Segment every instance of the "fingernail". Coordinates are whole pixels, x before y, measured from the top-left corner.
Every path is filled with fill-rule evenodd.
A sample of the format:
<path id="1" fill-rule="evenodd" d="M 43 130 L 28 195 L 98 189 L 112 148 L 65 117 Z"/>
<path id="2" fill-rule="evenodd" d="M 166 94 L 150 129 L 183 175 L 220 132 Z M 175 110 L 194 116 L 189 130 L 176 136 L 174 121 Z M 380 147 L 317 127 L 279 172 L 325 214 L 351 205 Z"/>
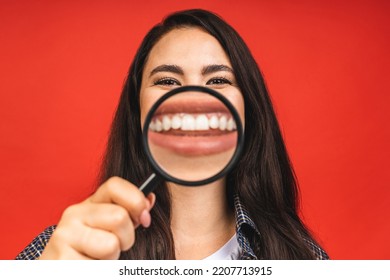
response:
<path id="1" fill-rule="evenodd" d="M 144 228 L 148 228 L 150 226 L 151 222 L 151 218 L 150 213 L 146 210 L 145 210 L 141 213 L 140 218 L 140 222 Z"/>

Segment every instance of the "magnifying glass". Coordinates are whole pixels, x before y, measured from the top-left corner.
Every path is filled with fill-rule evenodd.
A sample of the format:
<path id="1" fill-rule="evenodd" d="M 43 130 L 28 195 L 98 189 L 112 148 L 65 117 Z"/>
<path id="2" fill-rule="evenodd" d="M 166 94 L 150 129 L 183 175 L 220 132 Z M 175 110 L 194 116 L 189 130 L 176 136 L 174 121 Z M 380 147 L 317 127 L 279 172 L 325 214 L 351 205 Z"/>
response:
<path id="1" fill-rule="evenodd" d="M 212 89 L 200 86 L 183 86 L 174 89 L 162 96 L 152 107 L 146 117 L 143 129 L 143 142 L 144 150 L 155 172 L 141 185 L 140 189 L 146 195 L 153 191 L 160 181 L 164 180 L 184 186 L 200 186 L 208 184 L 226 175 L 236 164 L 243 148 L 244 141 L 243 126 L 238 112 L 226 97 Z"/>

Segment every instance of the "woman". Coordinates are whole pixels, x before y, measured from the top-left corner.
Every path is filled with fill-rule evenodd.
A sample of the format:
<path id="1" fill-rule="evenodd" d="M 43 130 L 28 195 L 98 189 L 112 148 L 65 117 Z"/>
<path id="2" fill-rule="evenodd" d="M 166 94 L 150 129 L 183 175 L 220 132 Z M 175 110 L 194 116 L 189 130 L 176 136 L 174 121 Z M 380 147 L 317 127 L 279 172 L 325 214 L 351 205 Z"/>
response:
<path id="1" fill-rule="evenodd" d="M 235 30 L 214 14 L 203 10 L 189 10 L 170 15 L 162 23 L 157 25 L 146 35 L 132 63 L 112 126 L 101 174 L 101 185 L 93 195 L 84 201 L 67 209 L 56 227 L 50 227 L 33 241 L 17 258 L 22 259 L 130 259 L 328 259 L 327 255 L 315 242 L 297 215 L 298 193 L 296 182 L 271 102 L 258 67 L 248 48 Z M 152 105 L 158 98 L 171 89 L 182 85 L 199 85 L 213 88 L 228 98 L 238 111 L 245 125 L 245 145 L 242 157 L 236 167 L 227 177 L 205 186 L 187 189 L 169 182 L 156 187 L 155 193 L 146 197 L 136 188 L 152 172 L 142 148 L 141 131 L 145 116 Z"/>

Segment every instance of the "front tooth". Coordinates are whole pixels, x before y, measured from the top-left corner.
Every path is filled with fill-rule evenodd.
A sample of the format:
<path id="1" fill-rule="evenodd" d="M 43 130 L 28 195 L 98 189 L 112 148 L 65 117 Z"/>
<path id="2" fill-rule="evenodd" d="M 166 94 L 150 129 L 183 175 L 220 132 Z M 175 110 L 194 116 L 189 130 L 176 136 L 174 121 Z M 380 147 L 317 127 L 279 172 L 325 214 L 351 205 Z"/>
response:
<path id="1" fill-rule="evenodd" d="M 163 128 L 162 125 L 161 121 L 158 119 L 157 119 L 155 123 L 155 131 L 160 132 L 161 132 Z"/>
<path id="2" fill-rule="evenodd" d="M 213 129 L 215 129 L 219 128 L 219 120 L 217 116 L 214 115 L 210 118 L 209 123 L 209 127 Z"/>
<path id="3" fill-rule="evenodd" d="M 228 131 L 232 131 L 234 128 L 234 122 L 232 118 L 230 118 L 227 123 L 227 129 Z"/>
<path id="4" fill-rule="evenodd" d="M 226 116 L 222 116 L 219 120 L 219 129 L 221 130 L 225 130 L 227 127 L 227 118 Z"/>
<path id="5" fill-rule="evenodd" d="M 164 116 L 162 120 L 162 127 L 164 131 L 166 131 L 170 130 L 171 126 L 171 121 L 169 117 L 168 116 Z"/>
<path id="6" fill-rule="evenodd" d="M 195 129 L 195 118 L 191 115 L 186 114 L 186 115 L 183 116 L 182 121 L 181 130 L 190 131 L 196 130 Z"/>
<path id="7" fill-rule="evenodd" d="M 195 129 L 198 130 L 208 130 L 209 128 L 208 117 L 207 119 L 206 115 L 198 115 L 195 120 Z"/>
<path id="8" fill-rule="evenodd" d="M 171 125 L 171 127 L 174 129 L 178 129 L 180 128 L 182 124 L 182 120 L 180 116 L 176 115 L 172 118 Z"/>

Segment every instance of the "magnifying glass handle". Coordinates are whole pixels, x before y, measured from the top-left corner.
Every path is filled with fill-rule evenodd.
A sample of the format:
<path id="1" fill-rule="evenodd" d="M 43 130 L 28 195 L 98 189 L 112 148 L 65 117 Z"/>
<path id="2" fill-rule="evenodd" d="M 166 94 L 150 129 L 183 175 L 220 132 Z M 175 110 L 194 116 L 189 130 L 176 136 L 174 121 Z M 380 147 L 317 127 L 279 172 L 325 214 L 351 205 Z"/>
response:
<path id="1" fill-rule="evenodd" d="M 141 185 L 139 189 L 143 192 L 145 196 L 146 196 L 155 189 L 155 188 L 161 181 L 161 177 L 154 173 L 152 173 L 146 181 Z"/>

